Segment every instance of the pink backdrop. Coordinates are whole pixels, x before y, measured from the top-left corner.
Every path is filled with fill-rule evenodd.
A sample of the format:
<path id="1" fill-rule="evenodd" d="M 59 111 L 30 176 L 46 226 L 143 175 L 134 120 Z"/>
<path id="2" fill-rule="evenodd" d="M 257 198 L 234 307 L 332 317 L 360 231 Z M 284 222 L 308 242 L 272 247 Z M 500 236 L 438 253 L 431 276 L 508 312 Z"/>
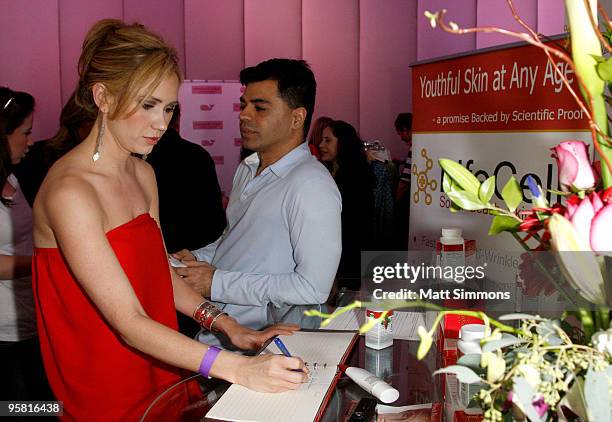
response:
<path id="1" fill-rule="evenodd" d="M 35 139 L 47 138 L 55 132 L 61 106 L 74 88 L 79 50 L 86 30 L 98 19 L 109 17 L 140 21 L 164 36 L 178 51 L 187 79 L 237 80 L 241 67 L 275 56 L 303 58 L 310 62 L 319 79 L 319 94 L 316 114 L 344 119 L 358 127 L 365 139 L 379 139 L 389 146 L 396 158 L 405 155 L 405 149 L 394 132 L 393 121 L 397 113 L 411 109 L 410 63 L 507 41 L 494 35 L 451 36 L 430 28 L 422 13 L 426 10 L 449 9 L 449 18 L 462 25 L 493 24 L 516 27 L 503 0 L 299 0 L 0 0 L 0 84 L 31 92 L 38 102 L 34 134 Z M 524 18 L 540 32 L 551 35 L 563 31 L 563 0 L 516 0 Z"/>

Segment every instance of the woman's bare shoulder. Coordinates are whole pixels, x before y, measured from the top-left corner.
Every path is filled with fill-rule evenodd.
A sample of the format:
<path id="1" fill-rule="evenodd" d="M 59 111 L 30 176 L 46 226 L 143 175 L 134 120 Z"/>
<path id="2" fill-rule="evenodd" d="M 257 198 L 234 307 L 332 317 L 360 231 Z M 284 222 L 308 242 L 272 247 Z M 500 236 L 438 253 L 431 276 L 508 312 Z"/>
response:
<path id="1" fill-rule="evenodd" d="M 144 160 L 137 157 L 130 157 L 133 162 L 135 175 L 141 185 L 145 187 L 147 191 L 152 188 L 156 188 L 156 180 L 155 173 L 152 166 Z"/>
<path id="2" fill-rule="evenodd" d="M 35 207 L 43 207 L 49 210 L 53 210 L 57 205 L 76 204 L 80 202 L 97 202 L 97 194 L 91 182 L 90 171 L 87 166 L 70 154 L 68 154 L 59 160 L 52 166 L 44 180 L 44 181 L 36 198 Z"/>

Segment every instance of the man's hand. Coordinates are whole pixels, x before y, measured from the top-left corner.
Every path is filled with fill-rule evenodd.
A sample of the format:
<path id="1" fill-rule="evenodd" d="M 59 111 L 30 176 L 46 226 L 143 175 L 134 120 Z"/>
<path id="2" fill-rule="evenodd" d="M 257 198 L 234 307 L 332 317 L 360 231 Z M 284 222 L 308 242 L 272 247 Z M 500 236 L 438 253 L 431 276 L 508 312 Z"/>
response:
<path id="1" fill-rule="evenodd" d="M 214 329 L 218 329 L 226 334 L 234 346 L 244 350 L 257 350 L 269 339 L 279 335 L 291 335 L 300 328 L 297 324 L 277 324 L 260 331 L 254 330 L 241 325 L 231 317 L 223 316 L 214 324 Z"/>
<path id="2" fill-rule="evenodd" d="M 185 249 L 184 249 L 172 254 L 172 256 L 182 261 L 196 261 L 195 257 L 189 250 Z"/>
<path id="3" fill-rule="evenodd" d="M 178 267 L 174 268 L 175 272 L 190 286 L 203 297 L 210 298 L 211 292 L 213 275 L 216 268 L 209 264 L 209 263 L 190 260 L 184 260 L 183 263 L 188 266 L 184 267 Z"/>

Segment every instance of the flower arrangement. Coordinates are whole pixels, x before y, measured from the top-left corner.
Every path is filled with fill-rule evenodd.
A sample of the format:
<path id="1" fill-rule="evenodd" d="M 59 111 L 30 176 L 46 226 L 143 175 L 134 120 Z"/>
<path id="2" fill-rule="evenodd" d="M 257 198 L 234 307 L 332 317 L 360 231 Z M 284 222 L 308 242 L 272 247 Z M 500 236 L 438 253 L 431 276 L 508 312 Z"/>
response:
<path id="1" fill-rule="evenodd" d="M 575 307 L 556 319 L 524 314 L 510 314 L 494 319 L 479 311 L 448 309 L 421 302 L 389 302 L 382 304 L 387 310 L 410 307 L 422 307 L 437 310 L 438 314 L 432 328 L 418 327 L 420 342 L 416 357 L 421 360 L 431 348 L 436 328 L 447 314 L 458 314 L 482 318 L 488 334 L 481 342 L 482 354 L 465 354 L 456 364 L 434 372 L 455 374 L 460 382 L 484 384 L 476 398 L 484 411 L 486 421 L 521 420 L 541 421 L 574 419 L 600 421 L 612 421 L 612 329 L 610 325 L 610 308 L 612 304 L 612 166 L 612 139 L 608 135 L 605 87 L 612 82 L 612 59 L 602 56 L 602 49 L 611 54 L 612 24 L 604 9 L 598 8 L 607 30 L 603 35 L 597 26 L 598 0 L 564 0 L 570 28 L 572 53 L 571 58 L 563 49 L 547 44 L 517 15 L 512 0 L 506 0 L 514 17 L 527 32 L 515 32 L 493 27 L 461 28 L 453 22 L 445 23 L 445 10 L 426 14 L 432 25 L 451 33 L 496 32 L 509 35 L 541 48 L 553 66 L 558 60 L 567 63 L 575 73 L 580 92 L 576 91 L 557 66 L 553 67 L 588 119 L 594 147 L 601 161 L 592 163 L 585 142 L 570 140 L 561 142 L 551 151 L 557 162 L 560 191 L 554 191 L 565 199 L 562 203 L 548 204 L 541 188 L 529 177 L 528 184 L 534 206 L 529 211 L 516 212 L 524 198 L 517 179 L 509 178 L 501 192 L 506 208 L 501 208 L 491 203 L 496 184 L 495 176 L 481 182 L 468 170 L 453 160 L 443 159 L 438 161 L 444 173 L 443 190 L 452 202 L 451 211 L 468 210 L 488 210 L 493 217 L 488 234 L 510 233 L 533 258 L 535 251 L 553 251 L 570 291 L 540 263 L 539 267 L 550 284 L 560 290 Z M 314 310 L 307 313 L 325 318 L 322 327 L 338 315 L 356 307 L 369 306 L 367 303 L 357 302 L 332 314 L 323 314 Z M 384 311 L 378 320 L 371 320 L 359 330 L 364 333 L 387 316 Z"/>
<path id="2" fill-rule="evenodd" d="M 496 31 L 517 37 L 541 48 L 554 65 L 555 59 L 564 61 L 574 69 L 584 100 L 573 90 L 567 78 L 558 72 L 564 83 L 588 117 L 594 146 L 602 162 L 591 163 L 585 142 L 570 140 L 561 142 L 551 151 L 557 161 L 559 186 L 565 203 L 548 204 L 540 187 L 529 177 L 528 183 L 534 207 L 521 215 L 514 214 L 524 197 L 518 183 L 513 177 L 503 187 L 502 196 L 507 208 L 502 209 L 489 204 L 495 182 L 493 177 L 482 183 L 465 168 L 452 160 L 439 160 L 444 173 L 443 187 L 456 209 L 472 210 L 487 209 L 494 215 L 489 234 L 510 232 L 527 251 L 553 250 L 561 271 L 574 291 L 568 294 L 553 276 L 549 279 L 577 308 L 556 321 L 528 315 L 509 315 L 499 319 L 518 319 L 521 324 L 519 328 L 499 327 L 482 341 L 482 356 L 463 356 L 456 366 L 444 368 L 438 372 L 452 372 L 466 382 L 485 381 L 485 386 L 478 395 L 486 420 L 503 420 L 501 411 L 534 421 L 554 419 L 565 420 L 564 408 L 583 420 L 611 420 L 612 355 L 611 351 L 610 307 L 612 303 L 610 260 L 612 256 L 612 144 L 608 135 L 608 121 L 604 93 L 605 85 L 612 81 L 611 60 L 602 56 L 602 48 L 612 53 L 609 41 L 612 25 L 604 9 L 599 10 L 608 29 L 607 38 L 597 29 L 597 0 L 565 0 L 571 35 L 572 58 L 558 48 L 544 44 L 536 33 L 518 17 L 511 0 L 507 0 L 514 17 L 528 32 L 515 33 L 494 28 L 461 29 L 454 23 L 444 24 L 444 11 L 426 14 L 433 25 L 453 33 L 464 33 L 477 31 Z M 571 326 L 564 319 L 573 314 L 580 323 L 578 327 Z M 429 343 L 426 333 L 421 330 L 421 344 Z"/>

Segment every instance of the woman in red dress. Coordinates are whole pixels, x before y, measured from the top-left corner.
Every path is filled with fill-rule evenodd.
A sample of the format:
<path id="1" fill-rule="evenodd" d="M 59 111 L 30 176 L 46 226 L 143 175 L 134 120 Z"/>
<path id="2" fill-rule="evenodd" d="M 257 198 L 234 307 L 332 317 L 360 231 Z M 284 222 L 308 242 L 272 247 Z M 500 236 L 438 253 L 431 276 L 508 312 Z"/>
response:
<path id="1" fill-rule="evenodd" d="M 166 129 L 176 104 L 180 78 L 175 52 L 157 36 L 139 24 L 127 25 L 115 19 L 97 22 L 85 38 L 80 62 L 76 102 L 98 116 L 90 135 L 56 163 L 47 175 L 34 204 L 35 218 L 33 272 L 39 334 L 45 367 L 56 398 L 64 402 L 64 417 L 73 420 L 137 420 L 156 393 L 179 380 L 179 368 L 217 377 L 261 391 L 274 392 L 297 388 L 304 379 L 303 364 L 300 359 L 277 356 L 247 357 L 207 346 L 178 333 L 174 309 L 196 318 L 206 327 L 224 332 L 238 348 L 254 349 L 272 336 L 293 331 L 296 327 L 278 326 L 259 332 L 243 327 L 205 301 L 170 270 L 159 227 L 157 190 L 153 170 L 146 162 L 132 155 L 149 153 Z"/>

